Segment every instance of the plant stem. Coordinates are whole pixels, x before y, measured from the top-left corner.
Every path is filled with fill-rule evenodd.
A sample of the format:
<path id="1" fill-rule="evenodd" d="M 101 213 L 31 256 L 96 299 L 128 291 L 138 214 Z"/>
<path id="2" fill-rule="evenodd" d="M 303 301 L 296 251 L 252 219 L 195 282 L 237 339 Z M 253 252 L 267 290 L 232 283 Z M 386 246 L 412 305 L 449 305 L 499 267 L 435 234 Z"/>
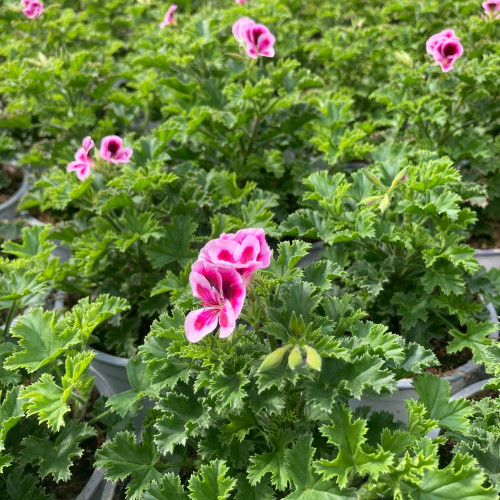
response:
<path id="1" fill-rule="evenodd" d="M 18 301 L 16 299 L 12 304 L 6 321 L 2 336 L 3 339 L 10 329 L 11 324 L 17 308 Z"/>
<path id="2" fill-rule="evenodd" d="M 109 408 L 109 409 L 103 412 L 88 422 L 89 425 L 91 425 L 99 421 L 104 417 L 111 413 L 113 411 L 112 408 Z"/>
<path id="3" fill-rule="evenodd" d="M 80 396 L 72 392 L 71 391 L 70 397 L 75 401 L 76 401 L 83 406 L 86 406 L 87 404 L 87 402 Z"/>
<path id="4" fill-rule="evenodd" d="M 173 468 L 180 468 L 186 466 L 191 466 L 195 463 L 191 460 L 187 460 L 189 461 L 170 464 L 164 464 L 160 463 L 155 465 L 154 467 L 158 470 L 165 470 Z"/>

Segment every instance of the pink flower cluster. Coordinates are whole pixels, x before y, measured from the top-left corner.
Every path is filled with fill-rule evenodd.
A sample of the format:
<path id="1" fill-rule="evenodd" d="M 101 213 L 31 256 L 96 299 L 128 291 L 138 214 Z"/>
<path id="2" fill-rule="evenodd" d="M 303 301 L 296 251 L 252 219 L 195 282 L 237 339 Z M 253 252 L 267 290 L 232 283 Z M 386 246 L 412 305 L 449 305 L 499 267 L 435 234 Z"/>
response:
<path id="1" fill-rule="evenodd" d="M 427 53 L 431 54 L 440 65 L 443 72 L 447 72 L 451 70 L 455 61 L 463 55 L 463 48 L 458 37 L 454 33 L 453 29 L 447 29 L 432 36 L 427 40 L 426 45 Z"/>
<path id="2" fill-rule="evenodd" d="M 100 155 L 104 160 L 115 165 L 128 162 L 133 152 L 132 148 L 123 147 L 123 141 L 119 136 L 113 135 L 104 137 L 101 142 Z M 89 135 L 82 140 L 82 146 L 75 152 L 75 160 L 69 163 L 67 167 L 68 172 L 75 171 L 79 180 L 85 180 L 91 173 L 91 169 L 94 168 L 94 162 L 90 154 L 90 150 L 96 145 Z"/>
<path id="3" fill-rule="evenodd" d="M 42 2 L 38 0 L 21 0 L 22 6 L 24 7 L 23 12 L 25 16 L 31 19 L 39 17 L 42 13 L 44 9 Z"/>
<path id="4" fill-rule="evenodd" d="M 177 8 L 177 4 L 174 4 L 170 5 L 167 11 L 161 24 L 160 25 L 161 29 L 163 29 L 168 25 L 176 25 L 173 15 Z"/>
<path id="5" fill-rule="evenodd" d="M 500 18 L 500 0 L 487 0 L 482 3 L 482 6 L 486 14 L 487 15 L 492 18 L 496 18 L 496 19 Z"/>
<path id="6" fill-rule="evenodd" d="M 230 336 L 236 325 L 236 320 L 241 312 L 246 295 L 246 286 L 250 281 L 253 272 L 257 269 L 266 268 L 270 263 L 272 253 L 266 241 L 264 230 L 260 228 L 240 229 L 237 233 L 223 234 L 218 239 L 212 240 L 204 246 L 200 252 L 198 261 L 193 264 L 189 279 L 193 295 L 201 300 L 203 308 L 190 312 L 185 318 L 185 331 L 187 339 L 191 342 L 196 342 L 216 329 L 220 325 L 219 337 L 224 338 Z"/>
<path id="7" fill-rule="evenodd" d="M 245 49 L 248 56 L 256 60 L 258 56 L 273 57 L 275 54 L 274 48 L 275 38 L 264 24 L 257 24 L 251 19 L 247 17 L 242 17 L 233 24 L 232 31 L 235 38 L 240 44 L 245 45 Z"/>

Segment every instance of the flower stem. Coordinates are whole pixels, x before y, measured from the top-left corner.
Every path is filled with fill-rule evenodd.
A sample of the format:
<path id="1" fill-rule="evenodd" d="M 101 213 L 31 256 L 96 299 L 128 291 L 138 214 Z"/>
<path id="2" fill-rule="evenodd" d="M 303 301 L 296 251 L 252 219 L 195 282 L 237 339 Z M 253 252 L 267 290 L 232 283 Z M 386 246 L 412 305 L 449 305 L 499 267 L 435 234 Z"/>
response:
<path id="1" fill-rule="evenodd" d="M 17 308 L 18 301 L 16 299 L 12 304 L 6 321 L 2 336 L 3 339 L 10 329 L 11 324 Z"/>
<path id="2" fill-rule="evenodd" d="M 112 408 L 110 408 L 108 409 L 97 416 L 88 422 L 89 424 L 90 425 L 91 425 L 99 421 L 103 418 L 109 414 L 113 411 Z"/>

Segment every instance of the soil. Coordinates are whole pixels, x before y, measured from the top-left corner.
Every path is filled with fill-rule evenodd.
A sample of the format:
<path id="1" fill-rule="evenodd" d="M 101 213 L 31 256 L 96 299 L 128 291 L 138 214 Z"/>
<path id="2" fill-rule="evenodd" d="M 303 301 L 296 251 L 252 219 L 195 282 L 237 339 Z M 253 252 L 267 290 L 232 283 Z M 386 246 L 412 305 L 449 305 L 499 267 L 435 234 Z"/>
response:
<path id="1" fill-rule="evenodd" d="M 466 398 L 467 399 L 473 401 L 479 401 L 483 399 L 488 397 L 494 399 L 499 397 L 500 395 L 500 390 L 492 389 L 484 389 L 473 395 Z"/>
<path id="2" fill-rule="evenodd" d="M 469 239 L 466 243 L 476 249 L 489 249 L 500 248 L 500 221 L 486 220 L 484 226 L 488 228 L 488 233 L 484 232 L 485 233 L 478 234 Z"/>
<path id="3" fill-rule="evenodd" d="M 102 428 L 98 423 L 93 426 L 99 434 L 81 442 L 80 446 L 83 450 L 82 456 L 75 461 L 70 469 L 71 473 L 71 479 L 66 482 L 60 481 L 56 483 L 51 475 L 47 476 L 42 482 L 42 486 L 45 488 L 46 494 L 50 494 L 54 495 L 55 500 L 74 500 L 83 489 L 94 471 L 94 455 L 97 449 L 105 442 L 106 438 Z M 91 412 L 95 401 L 100 396 L 95 387 L 92 391 L 84 420 L 89 421 L 93 417 Z"/>
<path id="4" fill-rule="evenodd" d="M 46 211 L 42 212 L 36 209 L 30 209 L 29 211 L 30 215 L 31 215 L 40 221 L 46 224 L 49 224 L 54 225 L 58 223 L 61 220 L 57 218 L 50 212 Z"/>
<path id="5" fill-rule="evenodd" d="M 425 368 L 425 371 L 438 375 L 448 374 L 466 363 L 473 358 L 472 352 L 470 349 L 466 348 L 458 352 L 450 354 L 446 349 L 447 340 L 445 339 L 440 340 L 434 339 L 430 342 L 433 348 L 433 351 L 441 364 L 438 366 Z"/>
<path id="6" fill-rule="evenodd" d="M 439 446 L 438 450 L 439 464 L 440 469 L 444 468 L 450 464 L 454 456 L 455 455 L 451 452 L 457 443 L 449 438 L 447 438 L 445 443 Z"/>
<path id="7" fill-rule="evenodd" d="M 6 173 L 11 180 L 10 185 L 0 191 L 0 204 L 5 202 L 14 195 L 21 185 L 23 180 L 23 174 L 22 170 L 18 168 L 8 164 L 0 164 L 0 172 Z"/>

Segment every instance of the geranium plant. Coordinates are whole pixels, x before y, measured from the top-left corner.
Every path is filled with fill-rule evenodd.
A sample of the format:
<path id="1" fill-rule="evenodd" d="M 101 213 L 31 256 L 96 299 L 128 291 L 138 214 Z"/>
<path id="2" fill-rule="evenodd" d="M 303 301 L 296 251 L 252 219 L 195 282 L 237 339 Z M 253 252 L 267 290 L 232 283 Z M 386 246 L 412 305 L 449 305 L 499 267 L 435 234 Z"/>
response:
<path id="1" fill-rule="evenodd" d="M 138 358 L 128 365 L 132 390 L 113 396 L 107 404 L 122 416 L 137 411 L 144 396 L 157 403 L 143 425 L 142 443 L 131 432 L 120 432 L 97 453 L 97 466 L 104 467 L 110 480 L 130 478 L 127 488 L 128 499 L 149 498 L 187 499 L 216 498 L 302 499 L 313 498 L 415 498 L 436 491 L 494 498 L 493 489 L 481 486 L 485 478 L 472 457 L 458 454 L 451 465 L 439 471 L 437 453 L 439 440 L 434 441 L 424 435 L 438 423 L 427 416 L 425 406 L 412 400 L 408 402 L 409 422 L 407 428 L 393 421 L 387 414 L 375 414 L 369 418 L 351 412 L 347 403 L 351 397 L 359 397 L 366 391 L 389 393 L 401 376 L 414 374 L 435 361 L 431 353 L 415 343 L 407 344 L 383 325 L 363 321 L 364 312 L 351 308 L 352 296 L 336 297 L 332 280 L 343 273 L 339 267 L 327 261 L 315 262 L 302 269 L 295 267 L 310 246 L 303 242 L 281 243 L 278 257 L 269 261 L 264 246 L 260 246 L 257 271 L 236 256 L 245 244 L 232 245 L 237 235 L 227 235 L 215 240 L 192 268 L 189 292 L 179 288 L 177 306 L 171 314 L 165 313 L 153 325 Z M 223 311 L 202 335 L 193 336 L 193 323 L 214 316 L 208 301 L 220 297 L 237 312 L 243 299 L 245 303 L 228 330 Z M 191 293 L 205 304 L 205 315 L 186 311 L 198 308 L 190 297 Z M 246 284 L 242 276 L 252 273 Z"/>
<path id="2" fill-rule="evenodd" d="M 53 498 L 44 491 L 50 480 L 54 483 L 68 481 L 72 475 L 71 467 L 83 453 L 82 442 L 98 434 L 93 425 L 105 416 L 95 414 L 91 421 L 84 421 L 85 415 L 92 411 L 89 402 L 94 377 L 89 376 L 89 364 L 95 354 L 85 349 L 92 331 L 103 321 L 128 307 L 125 300 L 107 296 L 101 296 L 92 302 L 85 298 L 59 319 L 54 311 L 45 311 L 40 307 L 32 308 L 19 317 L 6 332 L 1 345 L 0 412 L 0 488 L 3 498 L 14 500 L 28 496 L 44 499 Z"/>
<path id="3" fill-rule="evenodd" d="M 487 337 L 495 328 L 488 320 L 485 301 L 496 300 L 497 289 L 479 268 L 472 248 L 464 243 L 469 226 L 475 221 L 475 214 L 462 202 L 483 192 L 476 184 L 463 183 L 459 172 L 447 158 L 438 158 L 426 153 L 411 159 L 393 160 L 389 144 L 378 151 L 376 166 L 357 171 L 349 178 L 344 174 L 329 175 L 325 170 L 309 175 L 305 182 L 307 187 L 303 202 L 306 208 L 301 208 L 282 224 L 285 233 L 325 241 L 325 255 L 341 265 L 345 272 L 338 282 L 347 292 L 356 294 L 359 305 L 366 310 L 374 321 L 382 322 L 409 341 L 415 341 L 438 352 L 458 353 L 465 348 L 470 348 L 478 361 L 483 360 L 483 348 L 493 341 Z"/>
<path id="4" fill-rule="evenodd" d="M 131 148 L 129 141 L 110 135 L 98 141 L 99 155 L 92 139 L 87 136 L 66 170 L 53 169 L 37 182 L 34 190 L 24 202 L 23 207 L 38 206 L 42 210 L 50 209 L 71 219 L 62 223 L 51 235 L 71 246 L 73 253 L 73 273 L 63 286 L 66 290 L 82 296 L 108 293 L 126 298 L 131 306 L 129 310 L 113 318 L 113 322 L 98 332 L 98 347 L 121 356 L 132 356 L 148 331 L 151 323 L 169 304 L 168 291 L 186 278 L 183 271 L 213 232 L 229 231 L 238 226 L 261 226 L 276 235 L 271 208 L 276 205 L 276 199 L 260 190 L 250 181 L 239 187 L 235 175 L 222 169 L 208 173 L 188 161 L 173 167 L 169 166 L 169 159 L 155 139 L 144 139 Z"/>

